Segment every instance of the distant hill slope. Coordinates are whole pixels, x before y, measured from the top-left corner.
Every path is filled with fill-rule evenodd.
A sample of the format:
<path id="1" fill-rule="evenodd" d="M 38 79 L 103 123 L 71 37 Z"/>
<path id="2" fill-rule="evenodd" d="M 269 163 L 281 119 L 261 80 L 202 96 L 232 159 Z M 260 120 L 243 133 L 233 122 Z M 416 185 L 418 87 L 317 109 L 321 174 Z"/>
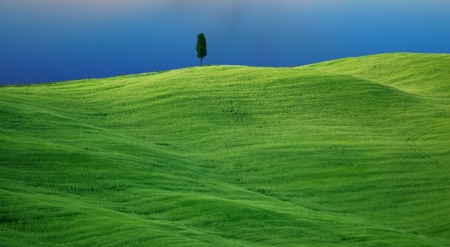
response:
<path id="1" fill-rule="evenodd" d="M 261 68 L 237 66 L 216 66 L 189 68 L 164 72 L 49 84 L 0 87 L 0 246 L 334 246 L 450 246 L 450 55 L 395 53 L 337 60 L 295 68 Z"/>
<path id="2" fill-rule="evenodd" d="M 450 83 L 447 81 L 450 76 L 450 56 L 447 54 L 422 54 L 398 53 L 396 54 L 384 54 L 355 58 L 350 58 L 337 60 L 311 65 L 307 67 L 326 71 L 339 74 L 353 75 L 367 80 L 371 80 L 413 93 L 435 97 L 442 96 L 448 99 L 450 96 Z"/>

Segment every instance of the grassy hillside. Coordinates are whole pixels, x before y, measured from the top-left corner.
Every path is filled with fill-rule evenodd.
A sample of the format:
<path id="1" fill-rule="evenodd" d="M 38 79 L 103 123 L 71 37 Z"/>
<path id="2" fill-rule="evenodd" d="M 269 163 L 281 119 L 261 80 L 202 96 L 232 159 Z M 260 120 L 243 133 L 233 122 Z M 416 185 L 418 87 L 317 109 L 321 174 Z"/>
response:
<path id="1" fill-rule="evenodd" d="M 261 68 L 234 66 L 216 66 L 191 68 L 155 73 L 50 84 L 0 88 L 0 246 L 303 246 L 450 246 L 450 69 L 450 55 L 410 54 L 396 53 L 338 60 L 295 68 Z"/>

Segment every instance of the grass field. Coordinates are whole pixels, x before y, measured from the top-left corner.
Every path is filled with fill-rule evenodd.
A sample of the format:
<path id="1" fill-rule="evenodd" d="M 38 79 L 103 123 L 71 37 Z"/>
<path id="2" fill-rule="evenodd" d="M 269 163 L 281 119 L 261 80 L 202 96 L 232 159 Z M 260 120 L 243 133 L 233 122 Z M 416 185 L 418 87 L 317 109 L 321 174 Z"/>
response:
<path id="1" fill-rule="evenodd" d="M 7 86 L 0 89 L 0 246 L 450 246 L 450 55 L 395 53 L 337 60 L 295 68 L 261 68 L 237 66 L 208 66 L 145 74 L 26 86 Z"/>

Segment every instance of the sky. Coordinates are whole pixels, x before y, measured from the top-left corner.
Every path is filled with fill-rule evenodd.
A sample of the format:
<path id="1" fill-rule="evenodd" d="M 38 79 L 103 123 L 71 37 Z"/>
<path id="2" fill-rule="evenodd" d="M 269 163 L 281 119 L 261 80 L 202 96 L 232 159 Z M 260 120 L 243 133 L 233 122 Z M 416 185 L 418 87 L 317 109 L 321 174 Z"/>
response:
<path id="1" fill-rule="evenodd" d="M 0 85 L 50 82 L 141 73 L 196 66 L 200 64 L 195 48 L 198 34 L 204 32 L 207 42 L 208 55 L 203 60 L 204 64 L 224 64 L 279 67 L 304 65 L 339 58 L 394 52 L 450 53 L 450 0 L 204 0 L 0 0 Z"/>

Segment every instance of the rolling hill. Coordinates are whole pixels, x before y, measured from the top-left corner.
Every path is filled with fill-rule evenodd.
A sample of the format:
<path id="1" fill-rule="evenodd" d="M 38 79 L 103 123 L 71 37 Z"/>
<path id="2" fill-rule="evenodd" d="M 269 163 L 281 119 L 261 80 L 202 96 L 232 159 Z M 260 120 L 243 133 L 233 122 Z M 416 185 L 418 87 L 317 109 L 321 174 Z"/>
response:
<path id="1" fill-rule="evenodd" d="M 450 54 L 432 54 L 394 53 L 336 60 L 294 68 L 264 68 L 237 66 L 208 66 L 134 75 L 37 85 L 0 87 L 0 246 L 450 246 Z"/>

